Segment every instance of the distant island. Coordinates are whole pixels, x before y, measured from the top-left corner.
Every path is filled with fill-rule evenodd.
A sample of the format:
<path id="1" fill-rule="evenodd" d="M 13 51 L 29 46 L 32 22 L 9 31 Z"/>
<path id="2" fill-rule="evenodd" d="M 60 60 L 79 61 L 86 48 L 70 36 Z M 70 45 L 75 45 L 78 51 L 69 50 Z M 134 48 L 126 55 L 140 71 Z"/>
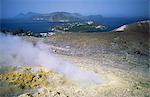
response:
<path id="1" fill-rule="evenodd" d="M 23 13 L 21 13 L 14 17 L 16 19 L 25 19 L 38 21 L 42 21 L 57 22 L 72 22 L 76 21 L 89 20 L 98 19 L 104 17 L 101 15 L 94 15 L 84 16 L 79 13 L 75 13 L 63 12 L 56 12 L 44 14 L 37 13 L 31 12 L 29 12 L 25 14 Z"/>

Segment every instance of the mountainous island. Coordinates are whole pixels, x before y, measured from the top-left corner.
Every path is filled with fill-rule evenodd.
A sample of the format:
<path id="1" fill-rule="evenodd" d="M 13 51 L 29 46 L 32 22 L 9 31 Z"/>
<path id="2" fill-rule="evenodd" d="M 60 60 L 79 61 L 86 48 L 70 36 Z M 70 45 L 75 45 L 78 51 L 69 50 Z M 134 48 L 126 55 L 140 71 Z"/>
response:
<path id="1" fill-rule="evenodd" d="M 42 21 L 57 22 L 71 22 L 78 21 L 86 19 L 86 20 L 90 20 L 95 19 L 102 18 L 102 15 L 94 15 L 84 16 L 78 13 L 74 13 L 62 12 L 56 12 L 45 14 L 36 13 L 32 12 L 29 12 L 25 14 L 21 13 L 15 17 L 13 18 L 20 19 L 26 19 L 38 21 Z"/>

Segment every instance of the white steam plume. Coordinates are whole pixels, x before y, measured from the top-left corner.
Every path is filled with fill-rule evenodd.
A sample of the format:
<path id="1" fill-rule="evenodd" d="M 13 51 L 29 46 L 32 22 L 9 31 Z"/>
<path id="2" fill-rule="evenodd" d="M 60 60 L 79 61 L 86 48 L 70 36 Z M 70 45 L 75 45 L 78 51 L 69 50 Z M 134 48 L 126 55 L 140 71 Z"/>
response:
<path id="1" fill-rule="evenodd" d="M 33 65 L 37 65 L 45 67 L 47 69 L 51 69 L 59 73 L 65 74 L 64 75 L 65 77 L 70 79 L 73 80 L 79 81 L 85 83 L 101 83 L 102 81 L 98 78 L 94 72 L 83 71 L 78 68 L 78 67 L 55 56 L 50 53 L 47 48 L 47 45 L 43 43 L 38 43 L 38 44 L 34 46 L 32 43 L 25 41 L 19 37 L 15 36 L 12 36 L 0 35 L 0 65 L 8 66 L 9 65 L 15 66 L 19 66 L 23 64 L 24 65 L 29 65 L 29 66 Z"/>

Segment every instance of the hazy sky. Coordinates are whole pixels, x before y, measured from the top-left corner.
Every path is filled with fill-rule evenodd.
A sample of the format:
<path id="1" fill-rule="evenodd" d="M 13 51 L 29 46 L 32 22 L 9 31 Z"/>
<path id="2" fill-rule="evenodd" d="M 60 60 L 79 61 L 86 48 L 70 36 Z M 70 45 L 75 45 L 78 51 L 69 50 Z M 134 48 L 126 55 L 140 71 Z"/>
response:
<path id="1" fill-rule="evenodd" d="M 135 17 L 144 16 L 148 16 L 149 9 L 148 5 L 150 4 L 149 0 L 0 0 L 1 6 L 1 16 L 4 17 L 12 17 L 22 12 L 22 13 L 26 13 L 30 11 L 34 12 L 43 13 L 48 13 L 57 11 L 76 12 L 80 13 L 84 15 L 95 14 L 100 14 L 104 16 L 110 17 L 114 16 L 113 17 Z"/>

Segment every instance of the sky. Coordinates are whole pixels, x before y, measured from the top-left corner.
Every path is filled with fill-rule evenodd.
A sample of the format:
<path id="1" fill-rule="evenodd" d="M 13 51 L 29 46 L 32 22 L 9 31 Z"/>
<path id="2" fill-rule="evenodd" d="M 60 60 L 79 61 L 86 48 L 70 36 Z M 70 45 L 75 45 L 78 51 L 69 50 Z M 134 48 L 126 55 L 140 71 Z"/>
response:
<path id="1" fill-rule="evenodd" d="M 20 13 L 34 12 L 41 13 L 49 13 L 59 11 L 59 12 L 63 11 L 68 12 L 75 12 L 80 13 L 83 15 L 91 15 L 100 14 L 106 17 L 145 17 L 149 15 L 148 13 L 150 13 L 149 8 L 150 3 L 149 0 L 0 0 L 0 16 L 4 18 L 13 17 Z"/>

